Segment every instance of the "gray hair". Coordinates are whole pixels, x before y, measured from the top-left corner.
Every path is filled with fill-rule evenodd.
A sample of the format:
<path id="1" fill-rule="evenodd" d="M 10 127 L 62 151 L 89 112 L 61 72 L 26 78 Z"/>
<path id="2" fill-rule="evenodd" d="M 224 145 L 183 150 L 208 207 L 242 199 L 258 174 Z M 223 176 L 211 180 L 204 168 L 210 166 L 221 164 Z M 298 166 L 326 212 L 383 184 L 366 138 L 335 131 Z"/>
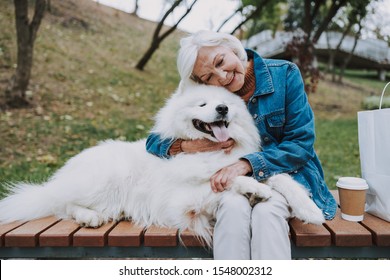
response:
<path id="1" fill-rule="evenodd" d="M 244 48 L 239 40 L 234 36 L 229 34 L 210 31 L 199 31 L 185 38 L 181 39 L 180 44 L 180 48 L 177 59 L 177 67 L 182 81 L 195 80 L 192 76 L 192 72 L 197 58 L 198 52 L 201 47 L 220 46 L 226 47 L 232 50 L 242 62 L 245 68 L 247 58 L 247 54 Z"/>

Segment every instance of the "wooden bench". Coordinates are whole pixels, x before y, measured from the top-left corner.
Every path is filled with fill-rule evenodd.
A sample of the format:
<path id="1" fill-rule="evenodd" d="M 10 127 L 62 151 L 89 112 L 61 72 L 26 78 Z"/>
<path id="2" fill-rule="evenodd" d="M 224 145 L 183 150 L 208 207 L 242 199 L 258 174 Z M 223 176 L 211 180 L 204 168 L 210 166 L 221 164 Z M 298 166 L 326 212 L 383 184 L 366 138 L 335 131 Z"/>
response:
<path id="1" fill-rule="evenodd" d="M 74 221 L 60 220 L 54 217 L 47 217 L 25 223 L 17 222 L 0 225 L 0 258 L 68 258 L 72 259 L 83 258 L 212 258 L 212 251 L 204 248 L 199 240 L 189 231 L 182 233 L 181 238 L 184 245 L 180 243 L 177 229 L 151 227 L 146 229 L 139 227 L 128 221 L 121 221 L 117 223 L 110 223 L 96 229 L 80 228 Z M 364 221 L 358 223 L 341 220 L 339 209 L 335 219 L 320 226 L 305 224 L 295 219 L 290 220 L 290 234 L 293 258 L 390 258 L 390 223 L 366 213 Z M 338 198 L 337 192 L 333 191 L 334 197 Z"/>

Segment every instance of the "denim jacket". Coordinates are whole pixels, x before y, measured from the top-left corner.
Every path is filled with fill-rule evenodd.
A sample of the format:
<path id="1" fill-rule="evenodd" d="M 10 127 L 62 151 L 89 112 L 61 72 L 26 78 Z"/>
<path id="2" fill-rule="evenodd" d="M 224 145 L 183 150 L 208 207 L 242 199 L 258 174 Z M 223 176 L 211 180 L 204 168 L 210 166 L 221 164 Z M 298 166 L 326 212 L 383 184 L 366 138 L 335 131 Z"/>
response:
<path id="1" fill-rule="evenodd" d="M 249 57 L 254 59 L 254 68 L 256 80 L 255 92 L 248 102 L 247 106 L 259 130 L 262 141 L 262 150 L 242 157 L 250 162 L 253 171 L 252 176 L 259 181 L 263 181 L 273 175 L 281 173 L 288 173 L 308 190 L 312 199 L 322 211 L 326 219 L 331 219 L 335 216 L 337 205 L 325 182 L 322 168 L 314 149 L 315 134 L 313 113 L 304 90 L 304 84 L 298 67 L 291 62 L 283 60 L 263 59 L 255 51 L 247 50 Z M 175 139 L 161 139 L 157 134 L 150 134 L 146 143 L 147 151 L 160 157 L 168 157 L 168 151 Z"/>

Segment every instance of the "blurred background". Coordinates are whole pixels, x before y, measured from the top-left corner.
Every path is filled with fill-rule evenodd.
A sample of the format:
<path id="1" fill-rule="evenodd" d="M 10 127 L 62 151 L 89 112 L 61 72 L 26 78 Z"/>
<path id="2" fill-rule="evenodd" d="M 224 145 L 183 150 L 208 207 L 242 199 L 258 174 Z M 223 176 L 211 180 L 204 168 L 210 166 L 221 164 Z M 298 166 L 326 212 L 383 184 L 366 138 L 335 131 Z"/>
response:
<path id="1" fill-rule="evenodd" d="M 382 89 L 390 78 L 390 0 L 358 0 L 354 1 L 336 0 L 261 0 L 257 1 L 237 0 L 77 0 L 1 0 L 0 5 L 0 184 L 9 181 L 27 181 L 38 182 L 46 179 L 68 159 L 82 150 L 108 138 L 133 141 L 147 136 L 155 114 L 178 85 L 179 79 L 176 67 L 176 56 L 180 39 L 190 33 L 205 29 L 231 33 L 241 40 L 244 46 L 256 50 L 262 57 L 288 59 L 298 65 L 304 78 L 307 93 L 316 117 L 316 150 L 323 165 L 328 186 L 333 189 L 339 176 L 360 176 L 360 166 L 357 130 L 357 111 L 377 109 Z M 389 93 L 384 99 L 382 107 L 390 107 Z"/>

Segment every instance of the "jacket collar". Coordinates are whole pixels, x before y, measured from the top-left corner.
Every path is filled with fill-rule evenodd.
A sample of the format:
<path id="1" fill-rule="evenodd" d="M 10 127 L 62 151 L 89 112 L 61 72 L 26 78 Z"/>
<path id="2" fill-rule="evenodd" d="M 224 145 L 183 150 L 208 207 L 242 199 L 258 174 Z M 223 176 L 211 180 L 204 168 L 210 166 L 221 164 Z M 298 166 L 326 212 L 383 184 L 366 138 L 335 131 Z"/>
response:
<path id="1" fill-rule="evenodd" d="M 253 96 L 257 96 L 262 95 L 269 94 L 274 92 L 274 88 L 271 75 L 267 66 L 263 58 L 259 56 L 256 52 L 250 49 L 246 49 L 247 55 L 248 53 L 248 58 L 253 58 L 254 62 L 254 67 L 256 82 L 256 87 Z"/>

